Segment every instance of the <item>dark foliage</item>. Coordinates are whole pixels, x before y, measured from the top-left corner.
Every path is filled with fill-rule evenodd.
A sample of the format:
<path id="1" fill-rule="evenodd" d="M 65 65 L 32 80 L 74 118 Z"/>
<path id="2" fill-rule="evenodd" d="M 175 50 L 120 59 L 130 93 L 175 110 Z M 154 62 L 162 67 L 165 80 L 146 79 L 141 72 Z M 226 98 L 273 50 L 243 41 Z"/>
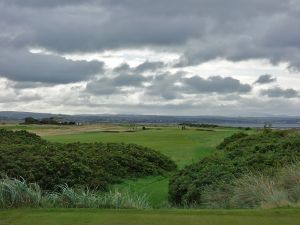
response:
<path id="1" fill-rule="evenodd" d="M 241 133 L 236 134 L 229 138 L 227 138 L 219 146 L 220 151 L 214 155 L 203 159 L 196 163 L 186 167 L 173 176 L 170 182 L 169 189 L 169 198 L 172 203 L 177 205 L 190 204 L 201 204 L 203 199 L 201 195 L 204 189 L 208 188 L 213 189 L 225 189 L 237 178 L 249 172 L 257 172 L 272 175 L 278 168 L 294 162 L 300 160 L 300 134 L 290 133 L 283 131 L 277 131 L 275 132 L 270 131 L 252 135 L 248 135 Z"/>
<path id="2" fill-rule="evenodd" d="M 107 189 L 109 185 L 120 181 L 126 178 L 135 178 L 150 175 L 156 175 L 177 169 L 175 163 L 165 156 L 154 150 L 133 144 L 103 143 L 91 143 L 87 144 L 79 143 L 66 144 L 50 143 L 41 139 L 39 136 L 23 131 L 12 131 L 0 130 L 0 173 L 6 174 L 10 177 L 21 177 L 25 179 L 29 182 L 36 182 L 44 189 L 52 190 L 56 185 L 63 184 L 67 184 L 70 186 L 89 186 L 95 188 Z"/>
<path id="3" fill-rule="evenodd" d="M 237 140 L 245 137 L 249 134 L 247 134 L 243 132 L 240 132 L 236 133 L 231 136 L 224 138 L 223 142 L 222 142 L 215 148 L 219 149 L 223 149 L 231 143 L 237 141 Z"/>
<path id="4" fill-rule="evenodd" d="M 23 130 L 21 131 L 9 131 L 4 129 L 0 129 L 0 146 L 4 145 L 17 144 L 45 144 L 48 142 L 44 140 L 39 136 L 37 135 Z"/>
<path id="5" fill-rule="evenodd" d="M 212 124 L 208 124 L 200 123 L 202 124 L 196 123 L 181 123 L 178 125 L 183 126 L 193 127 L 206 128 L 216 128 L 220 126 L 218 125 Z"/>
<path id="6" fill-rule="evenodd" d="M 50 117 L 51 118 L 36 119 L 32 117 L 26 117 L 24 120 L 24 124 L 40 124 L 40 125 L 44 124 L 61 125 L 76 125 L 76 122 L 72 121 L 61 121 L 61 119 L 60 118 Z"/>

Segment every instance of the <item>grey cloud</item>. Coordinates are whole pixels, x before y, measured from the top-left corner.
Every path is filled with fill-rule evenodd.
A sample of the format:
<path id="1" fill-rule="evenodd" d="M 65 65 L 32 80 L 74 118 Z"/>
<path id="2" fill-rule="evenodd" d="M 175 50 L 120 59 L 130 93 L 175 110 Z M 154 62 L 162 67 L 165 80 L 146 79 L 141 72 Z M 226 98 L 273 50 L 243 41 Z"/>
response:
<path id="1" fill-rule="evenodd" d="M 34 82 L 51 83 L 67 83 L 76 82 L 88 79 L 89 77 L 98 73 L 102 72 L 103 68 L 103 63 L 94 61 L 90 62 L 82 61 L 71 61 L 59 56 L 38 54 L 33 54 L 24 50 L 23 51 L 11 49 L 7 50 L 0 50 L 0 75 L 14 81 Z"/>
<path id="2" fill-rule="evenodd" d="M 252 88 L 249 84 L 243 84 L 238 80 L 231 77 L 226 77 L 224 78 L 220 76 L 214 76 L 207 78 L 209 79 L 204 79 L 198 76 L 192 76 L 194 77 L 184 79 L 184 89 L 189 93 L 211 93 L 213 92 L 222 94 L 223 93 L 246 93 L 250 92 Z"/>
<path id="3" fill-rule="evenodd" d="M 112 112 L 122 114 L 146 114 L 144 115 L 154 114 L 169 115 L 196 115 L 194 116 L 204 115 L 239 116 L 249 116 L 253 117 L 254 115 L 258 116 L 291 115 L 298 116 L 300 112 L 299 103 L 295 103 L 286 99 L 272 99 L 250 98 L 243 98 L 239 101 L 231 104 L 220 104 L 217 99 L 213 99 L 208 96 L 207 98 L 196 99 L 198 101 L 186 101 L 183 103 L 142 103 L 138 104 L 122 103 L 118 104 L 114 103 L 110 104 L 105 104 L 90 102 L 90 107 L 96 110 L 108 107 Z"/>
<path id="4" fill-rule="evenodd" d="M 294 98 L 299 97 L 299 95 L 298 91 L 295 90 L 290 88 L 288 89 L 283 89 L 279 87 L 274 87 L 274 88 L 262 90 L 260 94 L 264 96 L 267 96 L 271 98 L 280 98 L 278 97 L 287 98 Z"/>
<path id="5" fill-rule="evenodd" d="M 127 63 L 123 63 L 120 65 L 114 68 L 113 71 L 114 72 L 118 74 L 119 73 L 127 73 L 136 74 L 141 74 L 145 72 L 154 72 L 166 66 L 166 64 L 160 61 L 151 62 L 147 60 L 146 61 L 142 63 L 135 67 L 130 67 Z"/>
<path id="6" fill-rule="evenodd" d="M 32 92 L 28 92 L 20 91 L 16 89 L 11 88 L 8 84 L 6 87 L 2 87 L 2 89 L 0 95 L 0 103 L 15 103 L 17 102 L 21 103 L 21 102 L 25 103 L 32 102 L 40 100 L 42 100 L 42 98 L 39 93 Z"/>
<path id="7" fill-rule="evenodd" d="M 148 81 L 150 79 L 148 78 L 143 76 L 126 74 L 122 74 L 112 78 L 107 77 L 96 80 L 95 80 L 88 82 L 87 86 L 86 87 L 86 91 L 97 95 L 108 95 L 122 93 L 120 87 L 142 87 L 144 82 Z"/>
<path id="8" fill-rule="evenodd" d="M 157 96 L 159 96 L 165 99 L 170 100 L 178 98 L 181 98 L 182 94 L 179 89 L 180 88 L 174 84 L 182 78 L 179 74 L 172 75 L 167 73 L 168 74 L 160 74 L 154 77 L 154 78 L 150 86 L 148 87 L 147 88 L 145 93 L 148 95 Z"/>
<path id="9" fill-rule="evenodd" d="M 1 0 L 0 5 L 0 15 L 2 35 L 1 40 L 16 46 L 37 46 L 59 52 L 92 52 L 106 49 L 148 47 L 157 47 L 162 50 L 179 51 L 185 52 L 179 65 L 186 65 L 197 64 L 217 58 L 223 58 L 233 61 L 237 61 L 249 59 L 269 59 L 272 63 L 289 62 L 291 68 L 300 68 L 299 57 L 299 40 L 300 32 L 297 26 L 300 15 L 298 10 L 300 5 L 299 1 L 289 0 L 285 1 L 277 0 L 233 0 L 224 2 L 220 0 L 165 0 L 156 2 L 145 0 L 138 1 L 134 0 L 116 1 L 112 0 L 92 1 L 68 0 L 56 1 L 41 1 Z"/>
<path id="10" fill-rule="evenodd" d="M 117 73 L 125 72 L 129 72 L 131 69 L 131 67 L 126 63 L 122 63 L 122 64 L 114 68 L 113 71 Z"/>
<path id="11" fill-rule="evenodd" d="M 35 101 L 42 100 L 42 98 L 39 94 L 35 93 L 37 94 L 20 94 L 15 100 L 15 101 L 24 102 L 30 102 Z"/>
<path id="12" fill-rule="evenodd" d="M 1 2 L 5 3 L 9 5 L 15 5 L 25 7 L 32 7 L 36 8 L 41 7 L 55 7 L 67 5 L 82 4 L 88 2 L 93 3 L 91 2 L 95 2 L 95 0 L 50 0 L 52 1 L 46 0 L 25 0 L 27 1 L 21 0 L 8 0 L 10 1 L 4 0 L 0 0 L 0 4 Z"/>
<path id="13" fill-rule="evenodd" d="M 8 87 L 12 88 L 16 90 L 31 89 L 43 87 L 51 87 L 56 85 L 58 84 L 50 83 L 37 82 L 25 81 L 14 81 L 8 80 L 7 83 L 7 87 Z"/>
<path id="14" fill-rule="evenodd" d="M 267 84 L 272 83 L 278 80 L 276 78 L 271 76 L 272 75 L 266 74 L 264 75 L 262 75 L 253 83 L 258 84 Z"/>
<path id="15" fill-rule="evenodd" d="M 185 78 L 182 74 L 177 74 L 173 75 L 167 74 L 156 76 L 152 83 L 148 88 L 146 93 L 152 95 L 160 96 L 166 99 L 170 99 L 181 98 L 183 94 L 205 94 L 209 93 L 226 94 L 236 93 L 241 94 L 249 93 L 253 88 L 248 84 L 243 84 L 238 80 L 231 77 L 226 77 L 224 78 L 220 76 L 213 76 L 206 79 L 198 76 L 194 76 L 189 78 Z"/>
<path id="16" fill-rule="evenodd" d="M 97 95 L 108 95 L 121 93 L 120 89 L 117 87 L 113 85 L 113 81 L 111 79 L 107 78 L 103 78 L 98 80 L 89 82 L 86 86 L 86 92 L 88 92 Z"/>
<path id="17" fill-rule="evenodd" d="M 133 86 L 135 87 L 142 86 L 143 82 L 147 81 L 149 79 L 143 76 L 138 75 L 134 75 L 122 74 L 113 79 L 113 84 L 117 86 Z"/>
<path id="18" fill-rule="evenodd" d="M 135 71 L 138 72 L 154 71 L 165 66 L 166 65 L 162 62 L 156 61 L 158 62 L 154 62 L 144 61 L 146 62 L 142 63 L 135 68 Z"/>
<path id="19" fill-rule="evenodd" d="M 229 113 L 235 110 L 254 112 L 261 111 L 286 111 L 278 104 L 286 101 L 285 108 L 299 112 L 299 104 L 287 107 L 289 102 L 296 102 L 295 97 L 299 97 L 297 90 L 277 88 L 264 90 L 259 94 L 270 97 L 257 99 L 257 104 L 246 101 L 252 97 L 243 95 L 251 92 L 251 86 L 231 77 L 223 78 L 218 76 L 206 79 L 198 76 L 187 78 L 187 74 L 162 74 L 166 66 L 158 56 L 155 62 L 147 61 L 134 68 L 125 63 L 111 71 L 113 76 L 97 79 L 92 75 L 99 74 L 109 75 L 103 69 L 103 62 L 69 61 L 57 55 L 73 53 L 77 54 L 95 52 L 112 51 L 118 49 L 148 49 L 161 52 L 171 52 L 182 54 L 177 66 L 195 65 L 215 59 L 226 59 L 234 62 L 251 59 L 266 59 L 275 64 L 283 62 L 288 64 L 288 68 L 296 71 L 300 69 L 300 32 L 298 28 L 300 2 L 296 0 L 229 0 L 163 0 L 159 1 L 139 0 L 28 0 L 0 0 L 0 75 L 16 82 L 9 88 L 23 91 L 17 96 L 13 90 L 0 94 L 3 101 L 10 99 L 21 99 L 22 92 L 37 87 L 83 81 L 88 81 L 85 96 L 97 95 L 93 99 L 100 98 L 104 95 L 123 94 L 127 87 L 134 91 L 144 91 L 146 102 L 148 97 L 154 102 L 146 111 L 153 109 L 171 113 L 177 109 L 190 109 L 191 113 L 198 114 L 203 108 L 202 96 L 220 99 L 222 103 L 229 101 L 228 105 L 220 107 L 220 102 L 210 102 L 206 105 L 208 113 L 218 107 L 221 115 L 223 110 Z M 186 101 L 196 95 L 192 103 L 185 103 L 182 108 L 165 104 L 170 100 Z M 39 48 L 48 50 L 56 55 L 31 54 L 26 49 Z M 274 78 L 264 75 L 255 84 L 270 83 Z M 81 107 L 76 96 L 83 88 L 72 89 L 73 101 Z M 34 101 L 35 95 L 27 95 L 27 102 Z M 202 101 L 200 106 L 188 106 L 196 103 Z M 142 76 L 147 72 L 151 77 Z M 64 101 L 70 96 L 64 96 Z"/>

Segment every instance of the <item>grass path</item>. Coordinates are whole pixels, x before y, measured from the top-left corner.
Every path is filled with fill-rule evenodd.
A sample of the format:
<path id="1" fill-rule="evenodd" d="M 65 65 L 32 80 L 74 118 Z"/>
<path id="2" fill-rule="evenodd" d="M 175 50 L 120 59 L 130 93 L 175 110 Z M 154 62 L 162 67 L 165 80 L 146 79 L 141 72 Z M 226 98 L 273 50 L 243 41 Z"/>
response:
<path id="1" fill-rule="evenodd" d="M 84 225 L 157 225 L 240 225 L 300 225 L 300 210 L 295 209 L 273 210 L 187 210 L 114 210 L 92 209 L 16 209 L 14 210 L 8 210 L 0 211 L 0 225 Z"/>

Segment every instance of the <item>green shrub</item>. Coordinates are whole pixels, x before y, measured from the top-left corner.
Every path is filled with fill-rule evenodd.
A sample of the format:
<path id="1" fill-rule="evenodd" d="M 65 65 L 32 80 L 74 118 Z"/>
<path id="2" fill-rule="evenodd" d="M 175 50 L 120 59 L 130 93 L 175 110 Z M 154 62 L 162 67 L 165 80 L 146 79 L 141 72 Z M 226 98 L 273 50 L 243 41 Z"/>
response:
<path id="1" fill-rule="evenodd" d="M 224 138 L 224 141 L 219 144 L 216 148 L 219 149 L 223 149 L 228 145 L 233 142 L 245 137 L 249 135 L 248 134 L 243 132 L 239 132 L 237 133 L 236 133 L 228 137 Z"/>
<path id="2" fill-rule="evenodd" d="M 0 173 L 16 178 L 22 177 L 29 182 L 37 182 L 43 189 L 52 190 L 58 184 L 66 184 L 71 187 L 87 186 L 98 189 L 107 190 L 109 185 L 120 181 L 127 178 L 134 178 L 152 175 L 159 175 L 176 169 L 175 163 L 165 156 L 158 152 L 151 149 L 133 144 L 103 143 L 93 143 L 85 144 L 81 143 L 63 144 L 45 142 L 36 135 L 32 135 L 26 132 L 14 132 L 6 131 L 11 135 L 11 139 L 1 138 L 7 140 L 0 144 Z"/>
<path id="3" fill-rule="evenodd" d="M 41 139 L 41 137 L 37 135 L 23 130 L 19 131 L 11 131 L 3 129 L 0 129 L 0 145 L 11 144 L 45 144 L 46 142 L 45 140 Z"/>
<path id="4" fill-rule="evenodd" d="M 221 151 L 212 156 L 205 158 L 194 164 L 188 166 L 174 175 L 170 181 L 169 188 L 169 199 L 173 204 L 178 205 L 196 204 L 201 205 L 205 204 L 209 198 L 208 190 L 215 190 L 215 197 L 222 198 L 223 205 L 228 205 L 228 192 L 235 179 L 251 172 L 259 172 L 268 175 L 272 175 L 277 169 L 290 164 L 300 159 L 300 134 L 278 131 L 274 132 L 270 131 L 252 135 L 237 134 L 230 138 L 225 139 L 220 145 Z"/>

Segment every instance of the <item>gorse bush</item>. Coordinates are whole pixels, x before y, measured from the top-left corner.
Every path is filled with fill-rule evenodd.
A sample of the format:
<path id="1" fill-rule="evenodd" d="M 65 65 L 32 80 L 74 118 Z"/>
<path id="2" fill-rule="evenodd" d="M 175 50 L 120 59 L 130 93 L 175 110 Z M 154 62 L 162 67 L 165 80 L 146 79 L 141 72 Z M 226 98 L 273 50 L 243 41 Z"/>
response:
<path id="1" fill-rule="evenodd" d="M 40 136 L 37 135 L 23 130 L 19 131 L 11 131 L 3 129 L 0 129 L 0 145 L 21 144 L 44 144 L 48 141 L 43 140 Z"/>
<path id="2" fill-rule="evenodd" d="M 140 209 L 151 208 L 146 195 L 139 195 L 128 191 L 118 192 L 116 189 L 115 191 L 103 192 L 93 191 L 89 189 L 81 189 L 75 190 L 65 185 L 56 186 L 56 191 L 50 192 L 46 192 L 41 190 L 38 184 L 34 183 L 27 183 L 23 180 L 7 178 L 0 179 L 0 208 L 9 208 L 30 207 L 34 208 L 41 207 L 75 208 L 133 208 Z"/>
<path id="3" fill-rule="evenodd" d="M 219 149 L 223 149 L 231 143 L 232 143 L 238 140 L 247 136 L 248 136 L 248 134 L 243 132 L 240 132 L 236 133 L 228 137 L 224 138 L 223 142 L 222 142 L 215 148 Z"/>
<path id="4" fill-rule="evenodd" d="M 226 139 L 219 146 L 220 151 L 213 155 L 205 158 L 194 164 L 188 166 L 174 175 L 170 180 L 169 189 L 169 198 L 172 203 L 176 205 L 184 205 L 195 204 L 202 205 L 208 202 L 222 202 L 222 207 L 229 207 L 230 190 L 233 183 L 236 179 L 246 174 L 253 172 L 258 172 L 270 176 L 274 174 L 279 168 L 291 164 L 300 159 L 300 134 L 281 131 L 272 132 L 272 131 L 251 135 L 236 134 L 231 137 Z M 213 189 L 214 195 L 210 195 Z"/>
<path id="5" fill-rule="evenodd" d="M 175 163 L 165 156 L 154 150 L 133 144 L 111 143 L 79 143 L 65 144 L 51 143 L 43 140 L 39 137 L 31 134 L 25 131 L 19 132 L 15 132 L 0 130 L 0 133 L 4 135 L 0 137 L 0 173 L 17 178 L 22 177 L 29 182 L 35 182 L 39 184 L 41 188 L 48 190 L 53 190 L 57 184 L 66 184 L 71 187 L 88 186 L 95 189 L 108 190 L 109 185 L 119 182 L 123 179 L 130 178 L 136 178 L 151 175 L 159 175 L 176 169 Z"/>

